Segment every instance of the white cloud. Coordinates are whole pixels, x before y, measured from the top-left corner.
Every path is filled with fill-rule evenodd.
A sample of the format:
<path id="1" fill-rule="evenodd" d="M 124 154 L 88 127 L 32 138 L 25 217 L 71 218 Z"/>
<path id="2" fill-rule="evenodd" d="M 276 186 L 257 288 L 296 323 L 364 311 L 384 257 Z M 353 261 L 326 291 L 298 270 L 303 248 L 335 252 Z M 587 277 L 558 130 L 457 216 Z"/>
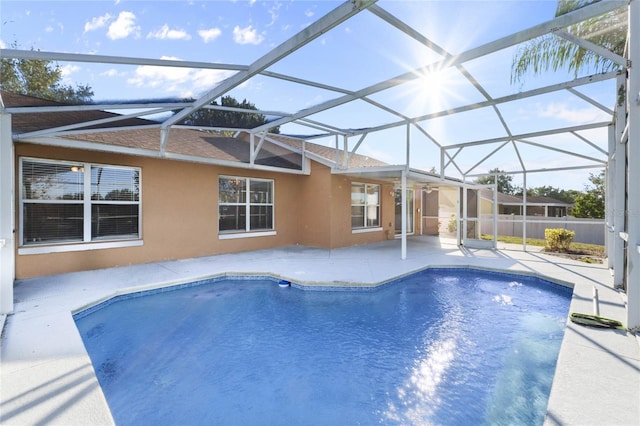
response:
<path id="1" fill-rule="evenodd" d="M 79 66 L 70 64 L 60 67 L 62 77 L 67 77 L 72 74 L 77 72 L 81 69 Z"/>
<path id="2" fill-rule="evenodd" d="M 187 32 L 183 30 L 174 29 L 170 29 L 168 25 L 164 24 L 161 28 L 154 32 L 150 32 L 147 36 L 147 38 L 154 38 L 164 40 L 164 39 L 177 40 L 190 40 L 191 36 Z"/>
<path id="3" fill-rule="evenodd" d="M 307 9 L 304 13 L 306 17 L 310 18 L 314 16 L 315 14 L 315 12 L 313 10 L 309 9 Z"/>
<path id="4" fill-rule="evenodd" d="M 112 68 L 108 70 L 101 73 L 100 74 L 101 76 L 110 77 L 123 76 L 126 74 L 123 72 L 119 72 L 114 68 Z"/>
<path id="5" fill-rule="evenodd" d="M 268 27 L 274 25 L 277 20 L 279 16 L 279 11 L 282 6 L 282 3 L 278 2 L 274 2 L 273 6 L 268 10 L 269 15 L 271 16 L 271 20 L 266 26 Z"/>
<path id="6" fill-rule="evenodd" d="M 82 70 L 80 66 L 70 64 L 68 65 L 62 66 L 60 67 L 62 83 L 70 85 L 75 85 L 75 84 L 71 75 L 77 73 Z"/>
<path id="7" fill-rule="evenodd" d="M 48 25 L 45 29 L 45 32 L 50 33 L 52 33 L 54 31 L 53 27 L 49 25 L 49 27 Z"/>
<path id="8" fill-rule="evenodd" d="M 565 121 L 571 124 L 580 124 L 590 122 L 606 121 L 611 119 L 610 115 L 596 108 L 587 107 L 580 109 L 573 109 L 566 104 L 562 103 L 552 103 L 554 102 L 545 105 L 537 104 L 537 113 L 539 117 L 548 118 L 553 118 Z"/>
<path id="9" fill-rule="evenodd" d="M 140 27 L 135 25 L 136 17 L 132 12 L 124 11 L 119 14 L 117 19 L 110 25 L 106 36 L 113 40 L 125 38 L 132 34 L 136 35 L 140 31 Z"/>
<path id="10" fill-rule="evenodd" d="M 104 16 L 94 17 L 90 21 L 86 22 L 84 28 L 84 32 L 92 31 L 103 27 L 111 20 L 112 16 L 107 12 Z"/>
<path id="11" fill-rule="evenodd" d="M 4 49 L 8 47 L 6 45 L 0 38 L 0 49 Z"/>
<path id="12" fill-rule="evenodd" d="M 199 93 L 210 89 L 218 83 L 235 72 L 220 70 L 195 70 L 187 68 L 148 66 L 144 65 L 136 68 L 134 77 L 128 79 L 127 83 L 137 87 L 152 88 L 161 88 L 163 92 L 175 94 L 181 96 L 193 96 L 194 93 Z M 180 60 L 180 58 L 164 56 L 160 59 L 169 60 Z"/>
<path id="13" fill-rule="evenodd" d="M 244 28 L 240 28 L 239 26 L 235 26 L 233 32 L 233 37 L 235 42 L 239 44 L 252 44 L 257 45 L 261 43 L 264 39 L 262 35 L 257 33 L 257 29 L 255 29 L 250 25 Z"/>
<path id="14" fill-rule="evenodd" d="M 221 35 L 222 31 L 218 28 L 212 28 L 210 29 L 200 30 L 199 29 L 198 34 L 202 39 L 205 43 L 207 43 L 214 40 Z"/>

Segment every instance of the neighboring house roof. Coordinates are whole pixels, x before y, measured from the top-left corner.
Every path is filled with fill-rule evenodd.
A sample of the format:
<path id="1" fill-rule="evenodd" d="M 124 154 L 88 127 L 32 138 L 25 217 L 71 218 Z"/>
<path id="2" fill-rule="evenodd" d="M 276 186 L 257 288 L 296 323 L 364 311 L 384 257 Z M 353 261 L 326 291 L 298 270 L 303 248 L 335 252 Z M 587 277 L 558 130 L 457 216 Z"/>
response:
<path id="1" fill-rule="evenodd" d="M 191 128 L 171 128 L 165 149 L 166 153 L 249 164 L 250 160 L 249 134 L 243 131 L 236 137 L 223 136 L 217 133 Z M 66 139 L 141 150 L 160 151 L 161 132 L 158 127 L 139 128 L 142 126 L 151 126 L 159 124 L 150 120 L 132 118 L 82 128 L 87 129 L 101 128 L 100 132 L 90 133 L 66 134 L 60 137 Z M 71 111 L 21 113 L 12 115 L 12 128 L 14 135 L 55 128 L 88 121 L 116 117 L 120 114 L 97 110 L 75 110 Z M 255 164 L 288 169 L 302 169 L 302 139 L 273 134 L 269 134 L 255 160 Z M 5 108 L 20 107 L 66 106 L 58 102 L 1 91 L 0 96 Z M 335 163 L 336 159 L 335 149 L 305 141 L 305 151 L 321 157 L 329 163 Z M 384 166 L 388 164 L 366 156 L 355 154 L 350 158 L 350 168 Z M 339 152 L 340 162 L 344 153 Z M 259 139 L 257 134 L 256 145 Z"/>
<path id="2" fill-rule="evenodd" d="M 527 196 L 527 203 L 534 204 L 556 205 L 559 206 L 572 206 L 572 204 L 551 197 L 533 196 Z"/>
<path id="3" fill-rule="evenodd" d="M 522 204 L 522 198 L 511 195 L 498 192 L 497 197 L 498 204 L 506 205 L 513 204 Z M 480 197 L 489 201 L 493 201 L 493 191 L 489 189 L 482 189 L 480 192 Z"/>
<path id="4" fill-rule="evenodd" d="M 549 197 L 527 196 L 527 205 L 536 205 L 559 206 L 564 206 L 569 207 L 573 204 Z M 498 204 L 503 205 L 523 205 L 523 197 L 521 196 L 499 193 L 498 191 L 497 198 Z M 493 202 L 493 192 L 489 189 L 482 189 L 480 192 L 480 198 Z"/>

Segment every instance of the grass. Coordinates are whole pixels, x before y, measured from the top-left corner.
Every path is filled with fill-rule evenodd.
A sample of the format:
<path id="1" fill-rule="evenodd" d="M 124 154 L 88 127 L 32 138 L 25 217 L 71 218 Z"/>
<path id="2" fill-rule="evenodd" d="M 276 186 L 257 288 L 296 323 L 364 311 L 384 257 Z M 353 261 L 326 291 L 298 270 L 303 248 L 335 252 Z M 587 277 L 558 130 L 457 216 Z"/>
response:
<path id="1" fill-rule="evenodd" d="M 596 257 L 604 257 L 604 246 L 600 245 L 574 242 L 570 244 L 570 254 L 573 253 L 588 255 Z M 517 244 L 522 245 L 522 237 L 504 236 L 498 236 L 498 241 L 511 244 Z M 547 242 L 543 239 L 527 238 L 527 245 L 545 247 Z M 492 240 L 493 236 L 491 235 L 483 234 L 481 238 L 485 240 Z"/>

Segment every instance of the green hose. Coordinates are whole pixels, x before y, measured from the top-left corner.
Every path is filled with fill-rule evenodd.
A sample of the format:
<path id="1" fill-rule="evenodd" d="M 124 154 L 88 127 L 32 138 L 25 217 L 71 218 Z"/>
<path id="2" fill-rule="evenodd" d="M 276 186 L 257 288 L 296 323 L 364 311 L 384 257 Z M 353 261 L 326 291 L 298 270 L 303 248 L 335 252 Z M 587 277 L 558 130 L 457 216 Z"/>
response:
<path id="1" fill-rule="evenodd" d="M 571 321 L 577 324 L 594 327 L 603 328 L 607 328 L 625 330 L 625 328 L 621 322 L 616 320 L 593 315 L 578 313 L 571 313 L 570 316 Z"/>

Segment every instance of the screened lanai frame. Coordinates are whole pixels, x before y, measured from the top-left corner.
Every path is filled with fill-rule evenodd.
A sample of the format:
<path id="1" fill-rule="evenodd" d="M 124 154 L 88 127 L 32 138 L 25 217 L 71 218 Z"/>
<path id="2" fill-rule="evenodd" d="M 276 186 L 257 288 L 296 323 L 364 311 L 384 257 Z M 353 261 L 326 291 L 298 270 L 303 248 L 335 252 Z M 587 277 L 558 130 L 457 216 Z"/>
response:
<path id="1" fill-rule="evenodd" d="M 159 157 L 171 158 L 166 146 L 171 129 L 183 126 L 177 124 L 195 110 L 205 108 L 244 112 L 237 109 L 209 104 L 255 76 L 279 80 L 304 87 L 311 87 L 335 93 L 337 97 L 304 109 L 291 112 L 257 110 L 253 111 L 275 119 L 252 129 L 218 129 L 250 132 L 250 168 L 265 168 L 254 162 L 265 140 L 278 142 L 267 134 L 268 128 L 291 123 L 313 130 L 314 134 L 305 136 L 306 141 L 333 137 L 336 159 L 331 165 L 333 173 L 367 177 L 397 182 L 403 190 L 402 210 L 401 257 L 406 258 L 406 189 L 409 183 L 477 188 L 472 179 L 485 174 L 475 170 L 501 150 L 509 148 L 515 151 L 521 165 L 520 170 L 505 170 L 506 174 L 523 175 L 525 195 L 527 174 L 605 168 L 607 183 L 606 214 L 608 263 L 614 272 L 614 284 L 625 289 L 628 299 L 628 326 L 640 328 L 640 192 L 636 183 L 640 183 L 640 167 L 631 160 L 640 157 L 640 67 L 632 65 L 640 63 L 640 0 L 618 1 L 601 1 L 543 23 L 456 54 L 450 53 L 373 1 L 353 0 L 344 3 L 250 64 L 243 65 L 5 49 L 0 49 L 0 56 L 7 58 L 38 59 L 66 62 L 157 66 L 223 70 L 234 73 L 192 102 L 135 102 L 71 106 L 1 108 L 0 153 L 0 213 L 0 249 L 2 312 L 11 312 L 15 260 L 14 215 L 16 204 L 14 186 L 13 141 L 65 146 L 61 138 L 66 135 L 119 130 L 112 123 L 134 117 L 142 117 L 179 110 L 162 122 L 145 127 L 161 128 L 157 153 Z M 359 13 L 371 13 L 379 19 L 380 25 L 390 25 L 414 41 L 426 46 L 443 59 L 355 91 L 272 71 L 270 67 Z M 621 71 L 585 76 L 516 94 L 493 98 L 465 67 L 465 63 L 550 33 L 554 34 L 608 59 L 619 66 Z M 371 97 L 377 93 L 409 82 L 430 71 L 456 68 L 482 96 L 482 101 L 424 115 L 409 116 Z M 612 120 L 519 134 L 512 133 L 501 109 L 508 102 L 539 96 L 557 91 L 567 91 L 611 116 Z M 481 109 L 490 108 L 504 128 L 505 136 L 446 145 L 436 139 L 420 124 L 432 119 Z M 406 127 L 406 164 L 364 169 L 351 167 L 349 161 L 371 134 L 389 129 Z M 620 56 L 568 32 L 565 28 L 594 17 L 621 10 L 628 12 L 628 43 L 625 56 Z M 126 111 L 123 115 L 109 119 L 19 134 L 11 130 L 11 114 L 84 110 Z M 346 128 L 317 119 L 314 115 L 353 102 L 361 102 L 390 114 L 398 119 L 363 128 Z M 412 128 L 434 144 L 440 153 L 439 170 L 434 174 L 410 168 L 411 136 Z M 519 148 L 525 146 L 579 158 L 586 164 L 552 169 L 527 169 Z M 618 101 L 616 106 L 603 105 L 578 89 L 604 80 L 615 80 Z M 585 151 L 571 151 L 533 141 L 537 137 L 569 134 L 583 142 Z M 465 170 L 455 161 L 458 154 L 473 147 L 485 150 L 479 162 Z M 607 129 L 608 145 L 605 150 L 579 132 L 592 129 Z M 304 150 L 304 143 L 300 154 L 313 158 L 313 154 Z M 286 173 L 303 173 L 308 172 L 282 169 Z M 468 223 L 463 209 L 462 228 Z M 597 150 L 599 155 L 586 154 L 586 150 Z M 449 178 L 455 172 L 462 178 Z M 103 130 L 94 128 L 109 124 Z M 526 213 L 526 194 L 523 200 Z M 79 146 L 70 142 L 66 146 Z"/>

